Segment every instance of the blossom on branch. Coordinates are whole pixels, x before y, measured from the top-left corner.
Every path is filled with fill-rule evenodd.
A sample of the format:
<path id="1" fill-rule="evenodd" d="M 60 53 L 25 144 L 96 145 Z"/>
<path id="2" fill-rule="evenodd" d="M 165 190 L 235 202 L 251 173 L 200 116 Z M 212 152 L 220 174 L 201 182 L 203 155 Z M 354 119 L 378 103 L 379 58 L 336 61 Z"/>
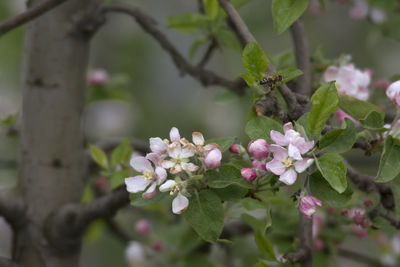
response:
<path id="1" fill-rule="evenodd" d="M 300 211 L 306 218 L 310 219 L 312 215 L 316 212 L 317 206 L 321 206 L 322 204 L 322 203 L 318 198 L 311 196 L 307 196 L 302 198 L 301 198 L 299 207 L 300 209 Z"/>

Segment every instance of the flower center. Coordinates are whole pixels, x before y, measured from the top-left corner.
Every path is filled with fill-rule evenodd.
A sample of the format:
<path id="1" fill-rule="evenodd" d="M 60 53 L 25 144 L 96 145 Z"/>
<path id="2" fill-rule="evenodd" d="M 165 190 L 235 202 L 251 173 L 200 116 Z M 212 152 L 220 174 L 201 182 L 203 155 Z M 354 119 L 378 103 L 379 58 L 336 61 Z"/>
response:
<path id="1" fill-rule="evenodd" d="M 340 89 L 341 85 L 339 82 L 335 82 L 335 87 L 339 90 Z"/>
<path id="2" fill-rule="evenodd" d="M 145 169 L 144 176 L 144 180 L 152 180 L 153 178 L 153 172 L 151 170 L 147 169 L 146 171 Z"/>
<path id="3" fill-rule="evenodd" d="M 282 161 L 284 167 L 287 168 L 288 168 L 293 165 L 293 163 L 292 159 L 288 157 L 288 158 Z"/>
<path id="4" fill-rule="evenodd" d="M 171 190 L 170 193 L 170 195 L 174 195 L 175 193 L 180 191 L 178 185 L 174 185 Z"/>

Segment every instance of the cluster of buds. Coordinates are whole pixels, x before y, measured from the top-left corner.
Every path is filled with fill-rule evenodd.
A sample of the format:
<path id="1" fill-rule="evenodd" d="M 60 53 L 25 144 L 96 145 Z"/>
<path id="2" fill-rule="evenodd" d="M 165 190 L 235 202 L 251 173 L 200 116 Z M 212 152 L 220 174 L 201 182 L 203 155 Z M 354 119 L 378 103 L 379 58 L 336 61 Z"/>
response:
<path id="1" fill-rule="evenodd" d="M 161 192 L 168 192 L 175 197 L 172 203 L 172 211 L 176 214 L 181 214 L 186 210 L 189 204 L 189 198 L 190 194 L 188 190 L 192 177 L 202 174 L 206 169 L 216 169 L 221 165 L 222 154 L 217 144 L 213 143 L 205 145 L 205 141 L 203 135 L 197 131 L 192 134 L 192 143 L 186 139 L 181 137 L 178 129 L 173 127 L 170 132 L 170 140 L 157 137 L 150 139 L 150 145 L 151 153 L 147 154 L 146 157 L 140 156 L 136 156 L 132 157 L 130 163 L 133 169 L 143 174 L 131 177 L 125 179 L 128 192 L 135 193 L 144 191 L 142 198 L 152 198 L 156 193 L 157 185 Z M 166 180 L 169 172 L 175 178 Z"/>
<path id="2" fill-rule="evenodd" d="M 386 21 L 387 17 L 387 15 L 385 11 L 381 9 L 377 8 L 373 8 L 369 7 L 367 2 L 364 0 L 355 0 L 352 6 L 349 11 L 349 14 L 352 19 L 357 20 L 365 19 L 368 15 L 369 16 L 372 22 L 376 24 L 380 24 Z"/>

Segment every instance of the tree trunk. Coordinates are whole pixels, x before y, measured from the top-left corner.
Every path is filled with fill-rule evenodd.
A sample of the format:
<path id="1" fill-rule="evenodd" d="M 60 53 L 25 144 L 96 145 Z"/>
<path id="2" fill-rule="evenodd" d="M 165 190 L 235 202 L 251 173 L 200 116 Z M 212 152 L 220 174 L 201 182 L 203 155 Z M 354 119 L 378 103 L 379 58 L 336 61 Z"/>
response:
<path id="1" fill-rule="evenodd" d="M 77 266 L 79 261 L 80 241 L 67 245 L 55 246 L 46 236 L 46 220 L 51 213 L 67 203 L 79 202 L 83 191 L 86 166 L 84 155 L 84 140 L 81 124 L 81 118 L 85 97 L 85 84 L 89 50 L 89 38 L 77 29 L 76 22 L 80 15 L 89 9 L 92 1 L 84 0 L 70 0 L 30 23 L 26 27 L 24 56 L 22 121 L 20 151 L 19 188 L 27 206 L 27 223 L 17 230 L 14 257 L 21 267 L 40 267 L 44 266 L 70 267 Z M 33 6 L 45 0 L 31 0 L 28 5 Z"/>

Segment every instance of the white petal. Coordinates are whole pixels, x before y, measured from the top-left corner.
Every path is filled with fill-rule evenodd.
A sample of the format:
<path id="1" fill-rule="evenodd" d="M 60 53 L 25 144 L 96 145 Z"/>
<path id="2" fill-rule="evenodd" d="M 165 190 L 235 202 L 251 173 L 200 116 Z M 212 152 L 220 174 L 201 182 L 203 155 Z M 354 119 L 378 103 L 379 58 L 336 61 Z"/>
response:
<path id="1" fill-rule="evenodd" d="M 314 159 L 306 158 L 302 159 L 304 160 L 296 161 L 294 164 L 294 165 L 296 172 L 301 173 L 305 171 L 314 161 Z"/>
<path id="2" fill-rule="evenodd" d="M 170 138 L 171 142 L 180 142 L 180 137 L 179 130 L 175 127 L 173 127 L 170 131 Z"/>
<path id="3" fill-rule="evenodd" d="M 288 153 L 289 157 L 290 157 L 296 160 L 302 160 L 302 157 L 300 151 L 297 147 L 298 146 L 292 145 L 294 144 L 289 144 L 288 149 Z"/>
<path id="4" fill-rule="evenodd" d="M 151 151 L 158 154 L 162 154 L 166 152 L 168 148 L 168 144 L 164 142 L 161 138 L 157 137 L 155 138 L 150 138 L 150 147 Z"/>
<path id="5" fill-rule="evenodd" d="M 285 133 L 289 130 L 293 130 L 293 126 L 291 122 L 289 122 L 283 125 L 283 129 Z"/>
<path id="6" fill-rule="evenodd" d="M 273 144 L 269 146 L 269 151 L 273 153 L 274 159 L 281 160 L 281 161 L 287 158 L 288 156 L 288 151 L 284 148 L 278 145 Z"/>
<path id="7" fill-rule="evenodd" d="M 179 193 L 174 199 L 172 203 L 172 209 L 173 213 L 178 214 L 180 214 L 184 212 L 187 208 L 189 204 L 189 200 L 183 195 Z"/>
<path id="8" fill-rule="evenodd" d="M 161 167 L 156 167 L 155 173 L 157 174 L 157 184 L 160 184 L 164 182 L 167 177 L 167 173 L 165 169 Z"/>
<path id="9" fill-rule="evenodd" d="M 172 190 L 172 189 L 176 184 L 177 183 L 173 180 L 168 180 L 158 188 L 162 192 L 167 192 Z"/>
<path id="10" fill-rule="evenodd" d="M 159 164 L 159 162 L 161 159 L 160 155 L 156 153 L 150 153 L 146 155 L 146 159 L 147 159 L 153 162 L 154 164 L 154 165 L 158 166 Z"/>
<path id="11" fill-rule="evenodd" d="M 181 163 L 181 165 L 182 169 L 186 171 L 193 172 L 197 171 L 199 168 L 199 167 L 192 163 Z"/>
<path id="12" fill-rule="evenodd" d="M 141 192 L 141 191 L 145 190 L 148 185 L 150 184 L 151 180 L 146 180 L 142 177 L 144 176 L 133 176 L 135 177 L 131 177 L 125 178 L 125 183 L 127 187 L 127 191 L 133 193 Z"/>
<path id="13" fill-rule="evenodd" d="M 142 197 L 146 199 L 152 198 L 156 193 L 156 183 L 152 183 L 150 187 L 142 194 Z"/>
<path id="14" fill-rule="evenodd" d="M 219 148 L 219 145 L 215 143 L 210 143 L 206 145 L 205 144 L 204 148 L 207 152 L 208 151 L 214 148 Z"/>
<path id="15" fill-rule="evenodd" d="M 266 164 L 266 169 L 271 172 L 277 175 L 282 175 L 285 171 L 285 169 L 283 165 L 281 160 L 275 159 L 274 159 Z"/>
<path id="16" fill-rule="evenodd" d="M 188 158 L 194 156 L 195 151 L 195 147 L 190 145 L 187 145 L 183 147 L 181 151 L 180 157 L 181 159 Z"/>
<path id="17" fill-rule="evenodd" d="M 199 132 L 193 132 L 192 135 L 192 139 L 194 144 L 197 145 L 204 145 L 204 139 L 203 135 Z"/>
<path id="18" fill-rule="evenodd" d="M 288 185 L 291 185 L 296 181 L 297 177 L 297 173 L 291 168 L 284 173 L 280 176 L 279 181 L 280 181 Z"/>
<path id="19" fill-rule="evenodd" d="M 172 174 L 176 174 L 182 171 L 182 168 L 180 164 L 176 164 L 175 166 L 170 169 L 170 173 Z"/>
<path id="20" fill-rule="evenodd" d="M 168 152 L 169 156 L 175 159 L 178 159 L 176 158 L 180 157 L 181 151 L 181 149 L 182 151 L 181 146 L 179 142 L 173 142 L 169 147 Z"/>
<path id="21" fill-rule="evenodd" d="M 176 163 L 172 161 L 166 160 L 160 160 L 159 163 L 162 168 L 168 169 L 174 167 Z"/>
<path id="22" fill-rule="evenodd" d="M 144 173 L 146 171 L 144 170 L 149 170 L 153 171 L 153 168 L 149 160 L 142 156 L 138 156 L 136 157 L 132 157 L 130 161 L 130 164 L 136 171 Z"/>
<path id="23" fill-rule="evenodd" d="M 324 74 L 324 78 L 325 82 L 332 81 L 337 79 L 338 72 L 338 68 L 334 66 L 329 66 L 331 67 L 328 67 Z"/>

